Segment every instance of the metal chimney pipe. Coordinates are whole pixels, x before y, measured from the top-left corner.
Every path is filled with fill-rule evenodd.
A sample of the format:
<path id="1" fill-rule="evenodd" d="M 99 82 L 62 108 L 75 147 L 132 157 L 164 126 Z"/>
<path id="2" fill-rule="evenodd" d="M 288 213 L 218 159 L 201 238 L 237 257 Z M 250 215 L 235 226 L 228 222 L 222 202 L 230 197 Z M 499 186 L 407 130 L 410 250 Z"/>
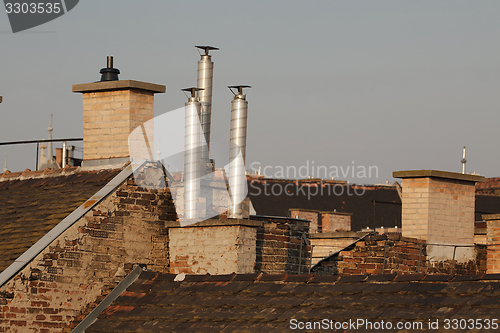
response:
<path id="1" fill-rule="evenodd" d="M 65 167 L 67 163 L 67 146 L 66 142 L 63 142 L 62 151 L 62 168 L 66 168 Z"/>
<path id="2" fill-rule="evenodd" d="M 189 91 L 191 95 L 185 105 L 185 135 L 184 158 L 184 219 L 190 220 L 198 217 L 198 203 L 200 195 L 200 157 L 201 131 L 199 123 L 199 114 L 201 105 L 196 95 L 197 87 L 182 89 L 182 91 Z"/>
<path id="3" fill-rule="evenodd" d="M 240 85 L 238 86 L 228 86 L 234 96 L 231 105 L 231 119 L 230 142 L 230 157 L 229 178 L 231 198 L 232 205 L 229 214 L 228 218 L 232 218 L 239 219 L 248 217 L 248 213 L 244 211 L 244 204 L 237 202 L 235 198 L 241 198 L 245 195 L 246 175 L 245 165 L 246 155 L 247 120 L 248 103 L 246 100 L 246 95 L 243 94 L 243 88 L 252 88 L 247 85 Z M 237 158 L 241 152 L 243 159 L 241 160 Z M 238 94 L 234 93 L 232 89 L 238 89 Z"/>
<path id="4" fill-rule="evenodd" d="M 211 116 L 212 97 L 213 79 L 213 69 L 214 65 L 209 54 L 209 50 L 219 50 L 218 48 L 210 46 L 196 46 L 196 48 L 206 51 L 202 54 L 200 53 L 201 58 L 198 62 L 197 88 L 202 89 L 198 94 L 200 100 L 201 106 L 200 121 L 204 137 L 207 144 L 202 150 L 202 158 L 206 164 L 208 163 L 210 147 Z"/>

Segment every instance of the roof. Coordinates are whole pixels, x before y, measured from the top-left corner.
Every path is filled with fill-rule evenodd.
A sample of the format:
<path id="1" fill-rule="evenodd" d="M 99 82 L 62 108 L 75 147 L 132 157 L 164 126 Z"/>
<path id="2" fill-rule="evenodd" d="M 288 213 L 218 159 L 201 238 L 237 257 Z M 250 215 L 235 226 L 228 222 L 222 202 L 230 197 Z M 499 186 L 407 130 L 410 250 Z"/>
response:
<path id="1" fill-rule="evenodd" d="M 119 173 L 122 167 L 115 166 L 115 168 L 102 170 L 90 169 L 83 169 L 79 167 L 68 167 L 64 169 L 39 171 L 33 172 L 28 170 L 24 172 L 0 174 L 0 272 L 4 271 L 11 264 L 21 255 L 66 217 L 105 185 Z"/>
<path id="2" fill-rule="evenodd" d="M 323 183 L 319 181 L 313 183 L 301 181 L 274 179 L 255 179 L 248 184 L 248 194 L 258 215 L 281 216 L 289 216 L 289 208 L 323 211 L 333 211 L 347 213 L 352 213 L 351 220 L 351 230 L 355 231 L 374 227 L 401 227 L 401 201 L 395 186 L 364 185 Z"/>
<path id="3" fill-rule="evenodd" d="M 331 276 L 320 277 L 312 275 L 264 275 L 260 274 L 207 276 L 187 275 L 182 282 L 174 282 L 176 275 L 153 272 L 143 272 L 136 281 L 111 304 L 85 332 L 260 332 L 280 332 L 289 330 L 294 318 L 298 322 L 316 322 L 325 319 L 344 322 L 361 318 L 373 322 L 412 322 L 421 321 L 425 325 L 429 319 L 439 319 L 441 329 L 445 318 L 460 319 L 495 318 L 500 310 L 500 275 L 442 276 L 417 274 L 413 275 Z"/>
<path id="4" fill-rule="evenodd" d="M 396 186 L 374 185 L 332 184 L 318 182 L 310 184 L 302 181 L 275 179 L 254 179 L 248 183 L 248 194 L 258 215 L 281 216 L 289 216 L 289 209 L 302 209 L 320 211 L 332 211 L 348 213 L 352 213 L 351 220 L 351 230 L 358 231 L 368 228 L 392 227 L 397 226 L 401 229 L 401 201 Z M 475 214 L 475 221 L 482 221 L 482 214 L 489 214 L 500 213 L 500 196 L 483 195 L 479 191 L 476 195 Z"/>

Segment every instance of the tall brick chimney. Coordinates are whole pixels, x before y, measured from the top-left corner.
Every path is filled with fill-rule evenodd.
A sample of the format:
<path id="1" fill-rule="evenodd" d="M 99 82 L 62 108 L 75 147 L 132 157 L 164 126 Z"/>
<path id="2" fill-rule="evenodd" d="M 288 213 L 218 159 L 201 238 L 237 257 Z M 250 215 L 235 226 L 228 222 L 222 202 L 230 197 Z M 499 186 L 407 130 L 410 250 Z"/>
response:
<path id="1" fill-rule="evenodd" d="M 463 263 L 474 258 L 474 230 L 475 198 L 475 183 L 485 181 L 483 176 L 431 170 L 394 171 L 393 177 L 403 179 L 402 184 L 402 236 L 426 240 L 429 258 L 437 261 L 454 259 Z M 448 245 L 464 245 L 469 247 L 456 247 Z"/>
<path id="2" fill-rule="evenodd" d="M 137 127 L 154 117 L 154 93 L 166 93 L 166 86 L 132 80 L 111 80 L 73 85 L 72 90 L 83 94 L 83 149 L 83 166 L 112 164 L 124 162 L 129 160 L 128 135 Z M 102 69 L 100 73 L 113 70 L 118 73 L 117 69 L 112 68 L 112 58 L 111 65 L 108 56 L 108 68 Z M 153 138 L 149 138 L 149 142 L 154 142 Z M 113 78 L 119 78 L 116 73 Z"/>

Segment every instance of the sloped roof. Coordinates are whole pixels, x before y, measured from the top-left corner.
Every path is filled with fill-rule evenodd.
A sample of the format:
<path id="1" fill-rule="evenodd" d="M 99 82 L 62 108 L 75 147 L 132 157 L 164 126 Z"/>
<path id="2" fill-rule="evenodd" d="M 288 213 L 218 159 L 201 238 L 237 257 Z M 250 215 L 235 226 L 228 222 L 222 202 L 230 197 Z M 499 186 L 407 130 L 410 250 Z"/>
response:
<path id="1" fill-rule="evenodd" d="M 28 170 L 24 172 L 0 174 L 0 272 L 4 271 L 16 259 L 68 215 L 82 204 L 118 174 L 122 168 L 99 170 L 84 170 L 78 167 L 68 168 L 63 169 L 32 172 Z"/>
<path id="2" fill-rule="evenodd" d="M 445 318 L 460 319 L 495 318 L 500 310 L 500 275 L 449 276 L 417 275 L 329 276 L 322 277 L 311 275 L 264 275 L 258 274 L 209 276 L 187 275 L 183 282 L 174 282 L 175 275 L 152 272 L 143 272 L 136 281 L 111 304 L 85 332 L 276 332 L 289 331 L 291 318 L 303 322 L 316 322 L 325 319 L 343 322 L 360 319 L 376 322 L 383 320 L 390 323 L 422 321 L 425 326 L 429 319 L 440 319 L 440 328 L 443 328 Z M 364 331 L 358 327 L 354 331 Z"/>

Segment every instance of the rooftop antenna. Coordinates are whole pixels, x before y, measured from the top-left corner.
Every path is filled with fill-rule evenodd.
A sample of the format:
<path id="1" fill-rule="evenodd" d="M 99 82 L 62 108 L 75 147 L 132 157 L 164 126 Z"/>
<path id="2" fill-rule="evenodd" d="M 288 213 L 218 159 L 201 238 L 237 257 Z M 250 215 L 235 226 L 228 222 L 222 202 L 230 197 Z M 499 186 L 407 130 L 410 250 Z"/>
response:
<path id="1" fill-rule="evenodd" d="M 58 166 L 57 162 L 54 160 L 53 151 L 53 146 L 51 141 L 52 139 L 52 133 L 53 129 L 52 126 L 52 122 L 53 114 L 51 114 L 51 116 L 49 126 L 47 129 L 49 133 L 49 139 L 47 147 L 48 147 L 47 155 L 45 157 L 44 148 L 45 150 L 45 146 L 44 144 L 40 145 L 41 150 L 40 165 L 40 170 L 44 170 L 46 168 L 56 169 L 60 167 Z"/>
<path id="2" fill-rule="evenodd" d="M 461 161 L 462 163 L 462 174 L 465 174 L 466 172 L 466 161 L 467 163 L 466 156 L 466 146 L 464 146 L 463 149 L 463 157 Z"/>
<path id="3" fill-rule="evenodd" d="M 4 173 L 8 171 L 7 162 L 7 153 L 5 153 L 4 163 L 4 167 L 3 171 Z"/>
<path id="4" fill-rule="evenodd" d="M 53 160 L 53 145 L 51 141 L 52 139 L 52 130 L 53 132 L 52 124 L 53 114 L 51 114 L 50 119 L 49 127 L 47 129 L 49 133 L 48 152 L 48 163 L 51 163 Z"/>

